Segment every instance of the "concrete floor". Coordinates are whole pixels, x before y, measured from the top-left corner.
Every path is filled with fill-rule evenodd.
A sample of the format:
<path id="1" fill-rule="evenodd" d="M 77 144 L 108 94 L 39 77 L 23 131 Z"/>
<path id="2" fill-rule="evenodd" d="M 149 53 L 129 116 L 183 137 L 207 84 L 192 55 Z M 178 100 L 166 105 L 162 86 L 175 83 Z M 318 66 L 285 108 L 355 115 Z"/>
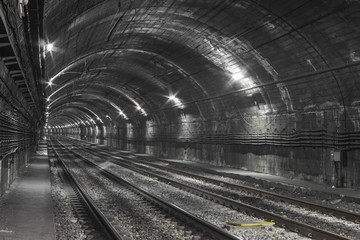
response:
<path id="1" fill-rule="evenodd" d="M 53 209 L 51 194 L 51 188 L 49 166 L 49 162 L 46 153 L 46 148 L 41 148 L 34 156 L 25 174 L 19 178 L 15 180 L 8 192 L 0 200 L 1 204 L 0 209 L 0 239 L 3 240 L 17 239 L 26 240 L 50 240 L 55 239 L 55 233 Z"/>
<path id="2" fill-rule="evenodd" d="M 251 177 L 256 179 L 260 179 L 276 183 L 285 184 L 293 186 L 303 187 L 307 188 L 321 192 L 324 192 L 336 195 L 343 195 L 347 197 L 355 198 L 360 199 L 360 189 L 344 188 L 334 188 L 330 186 L 325 185 L 297 179 L 291 179 L 279 176 L 262 173 L 247 171 L 242 170 L 238 169 L 234 169 L 225 167 L 211 167 L 215 170 L 219 172 L 228 173 Z"/>
<path id="3" fill-rule="evenodd" d="M 200 167 L 210 169 L 215 171 L 219 173 L 235 175 L 257 179 L 291 186 L 302 187 L 325 193 L 348 197 L 358 199 L 360 199 L 360 189 L 346 188 L 334 188 L 330 186 L 319 184 L 313 182 L 296 179 L 291 179 L 279 176 L 256 172 L 220 166 L 214 166 L 207 164 L 195 162 L 181 160 L 175 159 L 164 159 L 166 160 L 175 162 L 185 164 L 196 167 Z M 136 155 L 151 156 L 152 155 L 142 154 L 134 154 Z"/>

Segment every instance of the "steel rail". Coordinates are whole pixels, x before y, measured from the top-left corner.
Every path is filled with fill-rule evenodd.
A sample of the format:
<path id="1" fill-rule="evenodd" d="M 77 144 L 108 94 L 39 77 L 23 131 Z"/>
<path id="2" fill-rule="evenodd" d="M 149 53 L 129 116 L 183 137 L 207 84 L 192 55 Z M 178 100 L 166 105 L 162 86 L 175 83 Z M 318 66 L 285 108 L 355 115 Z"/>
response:
<path id="1" fill-rule="evenodd" d="M 91 215 L 104 234 L 107 236 L 107 239 L 116 240 L 126 240 L 126 238 L 122 237 L 117 231 L 114 227 L 107 219 L 100 209 L 96 205 L 88 194 L 83 190 L 81 186 L 73 176 L 64 163 L 61 157 L 55 148 L 52 142 L 50 141 L 51 148 L 54 153 L 57 159 L 69 180 L 71 186 L 85 205 Z"/>
<path id="2" fill-rule="evenodd" d="M 235 201 L 229 198 L 225 197 L 203 190 L 183 184 L 162 176 L 131 166 L 128 164 L 116 162 L 120 165 L 127 168 L 137 172 L 141 174 L 146 175 L 161 181 L 165 183 L 207 199 L 214 201 L 223 205 L 239 211 L 243 211 L 248 214 L 256 217 L 261 219 L 265 219 L 271 222 L 274 222 L 281 227 L 308 237 L 313 237 L 316 239 L 326 239 L 330 240 L 341 239 L 346 240 L 351 239 L 332 232 L 317 228 L 310 225 L 295 221 L 285 217 L 280 216 L 253 206 Z"/>
<path id="3" fill-rule="evenodd" d="M 223 181 L 201 176 L 172 168 L 166 167 L 156 164 L 150 163 L 147 161 L 136 159 L 137 161 L 155 168 L 174 173 L 195 179 L 200 180 L 217 185 L 220 185 L 232 189 L 244 191 L 261 196 L 266 196 L 270 198 L 282 201 L 293 204 L 313 210 L 319 211 L 323 213 L 331 215 L 344 219 L 352 221 L 356 223 L 360 223 L 360 215 L 358 214 L 343 210 L 342 210 L 327 206 L 323 206 L 312 202 L 298 199 L 278 194 L 272 192 L 238 184 L 234 184 Z M 118 158 L 120 157 L 113 154 L 107 153 L 103 150 L 100 150 L 104 153 L 96 153 L 99 154 L 103 154 L 106 156 L 114 158 Z M 133 159 L 125 156 L 120 156 L 126 161 L 130 161 L 134 164 Z M 91 148 L 88 149 L 92 150 Z"/>
<path id="4" fill-rule="evenodd" d="M 166 167 L 143 160 L 136 158 L 137 161 L 150 166 L 166 171 L 181 175 L 214 184 L 223 186 L 232 189 L 244 191 L 261 196 L 266 196 L 270 198 L 282 201 L 293 204 L 313 210 L 315 210 L 327 214 L 331 215 L 357 223 L 360 223 L 360 215 L 355 213 L 327 206 L 320 205 L 312 202 L 298 199 L 278 194 L 272 192 L 238 184 L 234 184 L 223 181 L 210 178 L 168 167 Z M 117 159 L 120 157 L 112 153 L 109 153 L 105 150 L 101 149 L 99 153 L 97 150 L 96 154 L 102 154 L 105 156 Z M 133 159 L 126 156 L 121 155 L 121 160 L 130 161 L 134 164 Z M 94 152 L 92 148 L 86 148 L 88 149 Z"/>
<path id="5" fill-rule="evenodd" d="M 310 225 L 295 221 L 291 219 L 277 215 L 255 207 L 246 204 L 240 203 L 228 198 L 183 184 L 169 179 L 156 174 L 150 173 L 146 171 L 133 167 L 123 163 L 118 162 L 115 164 L 124 165 L 128 168 L 141 174 L 150 176 L 155 177 L 159 180 L 173 186 L 192 193 L 202 197 L 206 199 L 209 199 L 227 206 L 239 211 L 243 211 L 250 215 L 263 219 L 276 222 L 276 224 L 286 229 L 300 234 L 309 237 L 313 237 L 316 239 L 325 239 L 332 240 L 339 239 L 346 240 L 351 239 L 344 236 L 338 234 L 314 227 Z M 114 157 L 109 154 L 94 153 L 95 149 L 87 148 L 88 150 L 92 150 L 92 154 L 97 155 L 106 155 L 109 157 Z M 75 154 L 79 154 L 72 151 Z M 157 164 L 156 167 L 160 167 Z"/>
<path id="6" fill-rule="evenodd" d="M 69 148 L 64 145 L 59 141 L 60 145 L 76 156 L 81 159 L 90 166 L 96 168 L 104 176 L 112 180 L 113 181 L 124 185 L 133 191 L 139 194 L 150 201 L 158 205 L 158 206 L 174 215 L 190 225 L 196 226 L 196 228 L 200 229 L 203 234 L 216 239 L 223 240 L 228 239 L 235 240 L 239 240 L 240 238 L 194 215 L 173 204 L 166 201 L 136 186 L 116 175 L 107 170 L 100 167 L 96 164 L 90 161 L 83 156 L 73 150 Z"/>

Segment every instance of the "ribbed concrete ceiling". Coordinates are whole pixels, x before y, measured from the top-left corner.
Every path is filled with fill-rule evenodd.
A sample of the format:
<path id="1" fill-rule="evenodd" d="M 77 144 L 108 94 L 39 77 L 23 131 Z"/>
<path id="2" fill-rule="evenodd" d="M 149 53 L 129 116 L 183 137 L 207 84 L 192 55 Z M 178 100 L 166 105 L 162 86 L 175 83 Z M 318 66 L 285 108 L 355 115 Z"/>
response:
<path id="1" fill-rule="evenodd" d="M 53 51 L 46 54 L 46 74 L 52 86 L 47 87 L 49 119 L 50 126 L 77 123 L 91 119 L 95 121 L 120 120 L 129 121 L 139 118 L 169 119 L 177 113 L 183 112 L 206 118 L 226 115 L 232 112 L 249 112 L 259 114 L 273 114 L 309 111 L 314 109 L 335 108 L 343 109 L 359 102 L 360 92 L 358 86 L 360 57 L 359 4 L 355 1 L 323 1 L 319 0 L 297 1 L 280 0 L 274 1 L 176 0 L 119 1 L 111 0 L 47 0 L 45 7 L 45 27 L 48 43 L 54 43 Z"/>

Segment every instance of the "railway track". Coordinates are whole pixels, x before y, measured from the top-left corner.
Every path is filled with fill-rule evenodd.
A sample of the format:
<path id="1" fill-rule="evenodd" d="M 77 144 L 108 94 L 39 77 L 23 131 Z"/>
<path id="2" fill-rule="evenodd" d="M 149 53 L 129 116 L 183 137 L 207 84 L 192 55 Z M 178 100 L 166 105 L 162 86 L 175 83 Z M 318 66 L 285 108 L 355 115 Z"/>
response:
<path id="1" fill-rule="evenodd" d="M 116 163 L 139 173 L 153 177 L 184 190 L 188 191 L 205 198 L 211 199 L 226 206 L 253 214 L 257 217 L 266 219 L 272 221 L 274 221 L 279 225 L 291 231 L 297 232 L 308 237 L 313 237 L 317 239 L 349 239 L 349 238 L 333 233 L 326 231 L 276 215 L 277 214 L 267 213 L 260 209 L 253 208 L 253 207 L 244 205 L 230 199 L 225 198 L 212 193 L 208 192 L 179 183 L 168 178 L 165 178 L 157 174 L 154 174 L 137 167 L 131 166 L 134 162 L 134 159 L 121 156 L 122 162 L 116 162 Z M 349 219 L 356 222 L 360 219 L 358 215 L 336 209 L 329 208 L 308 202 L 301 201 L 264 191 L 228 183 L 188 173 L 175 169 L 173 169 L 144 161 L 138 160 L 141 164 L 145 164 L 155 168 L 189 177 L 211 183 L 216 185 L 225 186 L 232 189 L 247 191 L 258 195 L 265 196 L 275 199 L 293 204 L 295 204 L 315 210 L 327 213 L 330 212 L 335 216 Z M 91 148 L 87 148 L 88 151 L 92 151 L 92 154 L 101 157 L 118 158 L 120 157 L 103 151 L 100 153 Z M 128 159 L 128 164 L 123 163 Z"/>
<path id="2" fill-rule="evenodd" d="M 199 218 L 187 212 L 176 206 L 165 201 L 160 198 L 141 189 L 135 186 L 129 182 L 122 179 L 110 172 L 101 168 L 95 164 L 81 156 L 75 154 L 79 159 L 80 157 L 87 166 L 88 167 L 82 167 L 82 169 L 89 168 L 95 169 L 101 176 L 106 178 L 112 182 L 124 186 L 146 201 L 148 206 L 150 204 L 153 209 L 154 205 L 157 208 L 150 211 L 155 212 L 161 212 L 165 219 L 171 217 L 171 220 L 163 220 L 166 221 L 174 221 L 179 222 L 179 226 L 186 229 L 191 232 L 195 236 L 201 236 L 198 238 L 209 239 L 239 239 L 239 238 L 222 229 Z M 146 205 L 144 202 L 139 205 Z"/>
<path id="3" fill-rule="evenodd" d="M 92 236 L 86 239 L 96 239 L 100 240 L 102 239 L 106 240 L 110 239 L 119 240 L 124 240 L 106 218 L 100 210 L 93 202 L 86 192 L 82 190 L 79 184 L 66 167 L 56 149 L 51 145 L 49 149 L 49 157 L 55 158 L 54 164 L 58 171 L 57 172 L 62 180 L 62 182 L 69 198 L 74 212 L 77 217 L 87 236 Z"/>
<path id="4" fill-rule="evenodd" d="M 360 223 L 360 215 L 358 214 L 331 207 L 325 206 L 302 200 L 278 194 L 272 192 L 238 184 L 234 184 L 223 181 L 210 178 L 168 167 L 166 167 L 143 160 L 137 158 L 136 161 L 142 164 L 150 166 L 154 168 L 173 173 L 194 179 L 213 184 L 231 189 L 243 191 L 253 194 L 279 201 L 285 202 L 320 212 L 338 217 L 344 220 L 352 221 L 356 223 Z M 96 151 L 92 148 L 88 148 L 92 153 L 92 154 L 103 157 L 109 157 L 115 159 L 129 162 L 134 163 L 134 158 L 130 158 L 125 156 L 120 156 L 109 153 L 103 150 L 100 153 L 97 149 Z"/>

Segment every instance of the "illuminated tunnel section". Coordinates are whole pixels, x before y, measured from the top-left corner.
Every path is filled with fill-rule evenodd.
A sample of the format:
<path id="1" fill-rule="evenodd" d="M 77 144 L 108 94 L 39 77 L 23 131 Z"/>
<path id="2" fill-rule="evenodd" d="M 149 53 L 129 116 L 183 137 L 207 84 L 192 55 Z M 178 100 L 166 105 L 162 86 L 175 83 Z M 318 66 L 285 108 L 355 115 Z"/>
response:
<path id="1" fill-rule="evenodd" d="M 355 1 L 256 1 L 252 0 L 240 1 L 173 1 L 114 1 L 80 1 L 48 0 L 44 6 L 46 43 L 51 44 L 45 53 L 46 99 L 46 116 L 45 133 L 58 134 L 103 144 L 124 150 L 164 157 L 226 166 L 328 184 L 332 184 L 338 178 L 343 187 L 355 187 L 360 185 L 360 150 L 360 78 L 359 3 Z M 343 158 L 341 176 L 335 176 L 332 158 L 335 152 L 341 152 Z"/>

